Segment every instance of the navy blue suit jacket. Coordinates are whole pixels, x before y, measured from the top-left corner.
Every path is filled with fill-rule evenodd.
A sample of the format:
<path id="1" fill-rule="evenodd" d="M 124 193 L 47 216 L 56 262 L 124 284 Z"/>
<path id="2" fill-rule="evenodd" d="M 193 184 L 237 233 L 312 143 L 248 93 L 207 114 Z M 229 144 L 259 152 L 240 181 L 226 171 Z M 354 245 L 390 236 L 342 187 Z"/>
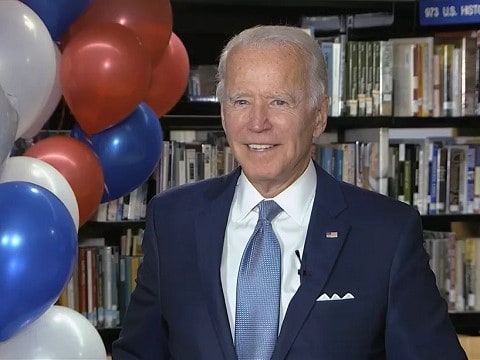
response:
<path id="1" fill-rule="evenodd" d="M 440 297 L 422 240 L 421 217 L 412 207 L 386 197 L 333 179 L 316 165 L 318 179 L 316 193 L 302 260 L 305 272 L 298 290 L 290 302 L 272 359 L 330 359 L 335 360 L 348 359 L 449 360 L 466 359 L 448 315 L 445 301 Z M 145 255 L 120 336 L 113 346 L 114 360 L 141 359 L 149 360 L 160 359 L 236 359 L 235 352 L 226 311 L 219 270 L 228 215 L 240 169 L 229 175 L 166 191 L 153 199 L 149 205 L 143 246 Z M 333 301 L 316 301 L 321 294 L 342 296 L 351 292 L 353 299 Z"/>

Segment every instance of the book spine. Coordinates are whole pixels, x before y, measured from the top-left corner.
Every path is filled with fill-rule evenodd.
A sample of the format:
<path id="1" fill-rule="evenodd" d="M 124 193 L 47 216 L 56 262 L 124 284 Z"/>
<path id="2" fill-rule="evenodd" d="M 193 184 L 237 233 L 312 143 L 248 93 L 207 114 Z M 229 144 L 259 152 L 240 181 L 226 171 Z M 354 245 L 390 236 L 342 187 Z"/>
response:
<path id="1" fill-rule="evenodd" d="M 95 326 L 97 325 L 96 310 L 96 284 L 95 267 L 94 260 L 95 262 L 94 253 L 94 248 L 86 248 L 86 261 L 87 283 L 87 319 Z"/>
<path id="2" fill-rule="evenodd" d="M 441 80 L 442 90 L 441 94 L 442 104 L 442 112 L 441 116 L 453 116 L 453 102 L 451 90 L 451 77 L 452 55 L 454 46 L 450 44 L 444 44 L 436 46 L 437 51 L 440 56 Z"/>
<path id="3" fill-rule="evenodd" d="M 447 176 L 446 174 L 447 189 L 446 204 L 447 212 L 452 213 L 461 213 L 460 194 L 460 174 L 461 160 L 460 158 L 461 154 L 460 150 L 448 145 L 447 146 Z"/>
<path id="4" fill-rule="evenodd" d="M 346 100 L 347 116 L 358 116 L 358 49 L 358 42 L 354 41 L 348 41 L 346 45 L 346 72 L 347 76 L 346 81 Z"/>
<path id="5" fill-rule="evenodd" d="M 334 80 L 333 75 L 333 42 L 328 42 L 322 41 L 320 47 L 321 45 L 322 52 L 324 57 L 327 74 L 328 82 L 328 92 L 329 96 L 328 113 L 329 116 L 332 116 L 332 96 L 333 88 L 332 90 Z"/>
<path id="6" fill-rule="evenodd" d="M 126 266 L 127 268 L 126 260 L 126 256 L 119 256 L 119 264 L 118 287 L 118 300 L 120 316 L 120 322 L 121 322 L 125 314 L 128 305 L 127 298 L 130 295 L 126 295 L 127 291 L 127 276 L 126 271 L 127 273 Z"/>
<path id="7" fill-rule="evenodd" d="M 465 213 L 470 214 L 474 213 L 475 189 L 475 168 L 476 144 L 469 144 L 467 149 L 466 160 L 466 206 Z"/>
<path id="8" fill-rule="evenodd" d="M 474 213 L 479 215 L 480 211 L 480 145 L 475 145 L 475 159 L 474 180 Z"/>
<path id="9" fill-rule="evenodd" d="M 389 41 L 379 41 L 380 51 L 380 71 L 379 90 L 380 106 L 379 110 L 378 115 L 383 116 L 391 116 L 393 113 L 393 66 L 394 62 L 393 51 L 393 44 Z"/>
<path id="10" fill-rule="evenodd" d="M 465 305 L 465 311 L 475 311 L 475 296 L 476 298 L 475 289 L 475 268 L 476 264 L 475 260 L 476 248 L 475 240 L 471 238 L 467 238 L 465 241 L 465 281 L 464 279 L 465 286 L 464 290 L 466 302 Z"/>
<path id="11" fill-rule="evenodd" d="M 412 47 L 413 54 L 412 59 L 412 75 L 413 73 L 412 82 L 412 116 L 419 116 L 423 108 L 422 105 L 421 86 L 420 88 L 421 80 L 420 82 L 422 68 L 421 65 L 421 47 L 417 44 L 413 44 Z"/>
<path id="12" fill-rule="evenodd" d="M 465 311 L 465 293 L 464 289 L 465 275 L 465 239 L 457 239 L 455 243 L 455 270 L 456 278 L 455 287 L 456 293 L 455 310 L 461 312 Z"/>
<path id="13" fill-rule="evenodd" d="M 97 247 L 94 252 L 95 258 L 95 272 L 94 272 L 96 280 L 96 301 L 97 327 L 105 327 L 105 318 L 104 295 L 105 297 L 104 288 L 104 283 L 105 279 L 104 272 L 104 267 L 102 253 L 104 247 Z"/>
<path id="14" fill-rule="evenodd" d="M 358 77 L 357 80 L 357 92 L 358 116 L 366 117 L 366 99 L 367 77 L 367 65 L 366 42 L 364 41 L 357 41 L 357 53 L 358 51 L 357 60 Z"/>
<path id="15" fill-rule="evenodd" d="M 342 84 L 343 74 L 342 49 L 342 45 L 339 43 L 333 43 L 332 61 L 333 63 L 333 75 L 332 86 L 331 101 L 332 105 L 331 110 L 331 116 L 337 117 L 342 115 Z"/>
<path id="16" fill-rule="evenodd" d="M 446 181 L 447 159 L 447 150 L 444 146 L 438 149 L 437 166 L 437 214 L 444 214 L 446 210 Z"/>
<path id="17" fill-rule="evenodd" d="M 398 186 L 399 177 L 398 173 L 399 161 L 399 151 L 398 144 L 390 144 L 389 149 L 389 164 L 390 164 L 389 168 L 388 183 L 388 196 L 393 198 L 398 199 L 398 191 L 399 185 Z"/>
<path id="18" fill-rule="evenodd" d="M 433 117 L 440 117 L 442 114 L 442 96 L 441 91 L 442 93 L 441 80 L 441 59 L 439 54 L 434 54 L 433 57 L 433 113 Z"/>
<path id="19" fill-rule="evenodd" d="M 355 185 L 355 145 L 352 143 L 342 143 L 343 151 L 343 161 L 342 180 L 351 184 Z"/>
<path id="20" fill-rule="evenodd" d="M 448 232 L 447 235 L 447 271 L 448 269 L 447 285 L 446 287 L 448 292 L 447 299 L 448 307 L 450 311 L 454 311 L 456 307 L 457 292 L 456 291 L 457 285 L 456 262 L 456 234 L 453 232 Z"/>
<path id="21" fill-rule="evenodd" d="M 374 58 L 373 49 L 373 41 L 366 41 L 366 83 L 365 100 L 366 116 L 373 116 L 373 99 L 372 95 L 373 85 L 374 69 L 373 56 Z"/>
<path id="22" fill-rule="evenodd" d="M 462 98 L 464 99 L 465 95 L 464 93 L 465 89 L 462 89 L 462 84 L 464 77 L 464 73 L 462 73 L 462 58 L 461 49 L 457 48 L 453 48 L 451 56 L 451 72 L 450 79 L 451 77 L 450 89 L 452 101 L 452 116 L 457 116 L 455 117 L 463 116 Z"/>
<path id="23" fill-rule="evenodd" d="M 413 159 L 412 164 L 412 205 L 421 213 L 422 209 L 422 205 L 420 191 L 420 174 L 421 150 L 419 144 L 412 144 L 412 150 L 413 154 L 412 159 Z"/>
<path id="24" fill-rule="evenodd" d="M 413 159 L 414 153 L 411 144 L 405 144 L 405 150 L 404 171 L 404 175 L 403 180 L 404 178 L 403 188 L 404 194 L 403 201 L 408 204 L 413 205 L 413 185 L 412 180 L 414 176 L 413 173 Z"/>
<path id="25" fill-rule="evenodd" d="M 185 155 L 186 177 L 186 183 L 193 183 L 197 181 L 196 174 L 196 149 L 192 147 L 191 147 L 187 144 L 185 144 Z"/>
<path id="26" fill-rule="evenodd" d="M 437 178 L 438 170 L 437 172 L 438 164 L 438 157 L 439 145 L 436 143 L 428 143 L 428 150 L 429 154 L 428 157 L 429 177 L 428 196 L 428 214 L 432 215 L 436 215 L 438 211 L 437 204 Z"/>
<path id="27" fill-rule="evenodd" d="M 79 268 L 78 274 L 79 278 L 79 311 L 83 316 L 87 317 L 87 276 L 86 253 L 86 248 L 80 247 L 78 251 L 79 261 L 78 260 Z"/>
<path id="28" fill-rule="evenodd" d="M 405 184 L 407 180 L 406 179 L 406 172 L 405 174 L 406 167 L 405 162 L 406 164 L 406 144 L 404 143 L 400 143 L 399 146 L 398 161 L 399 165 L 398 170 L 399 168 L 398 179 L 399 177 L 398 184 L 398 200 L 404 202 L 406 202 L 405 195 Z"/>

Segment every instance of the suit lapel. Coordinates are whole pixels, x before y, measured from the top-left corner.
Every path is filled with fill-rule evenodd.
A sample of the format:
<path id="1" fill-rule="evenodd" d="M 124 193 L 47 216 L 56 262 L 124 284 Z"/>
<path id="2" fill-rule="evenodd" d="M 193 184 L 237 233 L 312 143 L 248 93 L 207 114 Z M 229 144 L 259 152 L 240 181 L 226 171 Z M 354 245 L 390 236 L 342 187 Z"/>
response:
<path id="1" fill-rule="evenodd" d="M 226 359 L 235 359 L 236 357 L 227 314 L 222 287 L 220 275 L 220 268 L 223 246 L 225 230 L 232 200 L 239 171 L 238 171 L 223 178 L 222 185 L 211 189 L 206 195 L 205 202 L 199 208 L 198 214 L 196 218 L 197 249 L 199 269 L 201 276 L 211 318 L 221 347 Z"/>
<path id="2" fill-rule="evenodd" d="M 272 359 L 284 359 L 315 303 L 316 299 L 324 286 L 334 265 L 349 231 L 350 227 L 336 218 L 339 213 L 346 207 L 338 183 L 317 166 L 317 188 L 312 213 L 312 218 L 309 225 L 302 260 L 302 265 L 306 272 L 302 279 L 301 285 L 289 304 Z"/>

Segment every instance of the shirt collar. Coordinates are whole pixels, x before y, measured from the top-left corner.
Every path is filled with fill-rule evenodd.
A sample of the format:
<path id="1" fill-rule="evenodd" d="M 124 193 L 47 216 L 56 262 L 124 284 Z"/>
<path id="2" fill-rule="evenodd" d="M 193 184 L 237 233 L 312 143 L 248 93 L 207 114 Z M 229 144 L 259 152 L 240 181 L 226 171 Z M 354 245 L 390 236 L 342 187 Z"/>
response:
<path id="1" fill-rule="evenodd" d="M 308 221 L 307 211 L 309 207 L 308 205 L 313 201 L 315 193 L 317 181 L 316 170 L 311 160 L 303 174 L 285 190 L 273 198 L 284 211 L 286 213 L 299 224 L 301 225 Z M 250 211 L 254 209 L 258 203 L 264 199 L 247 178 L 243 172 L 242 172 L 238 179 L 237 186 L 232 206 L 232 220 L 236 221 L 240 221 L 246 217 Z"/>

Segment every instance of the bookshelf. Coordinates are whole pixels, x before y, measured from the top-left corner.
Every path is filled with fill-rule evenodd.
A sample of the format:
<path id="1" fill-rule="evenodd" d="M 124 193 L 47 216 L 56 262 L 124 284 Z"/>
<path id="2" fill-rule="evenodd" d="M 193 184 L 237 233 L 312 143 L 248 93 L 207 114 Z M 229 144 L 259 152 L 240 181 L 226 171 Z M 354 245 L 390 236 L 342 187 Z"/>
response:
<path id="1" fill-rule="evenodd" d="M 369 128 L 378 128 L 382 127 L 389 128 L 456 128 L 468 131 L 472 129 L 478 129 L 480 126 L 480 118 L 476 116 L 452 117 L 407 117 L 385 116 L 353 117 L 342 116 L 340 117 L 329 117 L 327 124 L 327 131 L 340 131 L 348 129 Z M 195 102 L 183 100 L 174 107 L 171 112 L 160 119 L 162 125 L 166 130 L 166 137 L 169 130 L 217 130 L 221 129 L 220 108 L 219 104 L 215 102 Z"/>
<path id="2" fill-rule="evenodd" d="M 87 245 L 84 243 L 91 241 L 90 239 L 94 239 L 103 238 L 106 246 L 120 247 L 120 239 L 130 230 L 135 235 L 140 229 L 144 229 L 145 223 L 143 218 L 138 220 L 106 221 L 89 221 L 79 229 L 79 247 Z M 118 338 L 121 327 L 121 322 L 120 325 L 109 327 L 97 326 L 97 329 L 105 345 L 107 353 L 111 353 L 111 347 L 113 342 Z M 122 304 L 125 303 L 120 300 L 121 295 L 119 283 L 113 287 L 113 291 L 118 291 L 117 295 L 113 296 L 113 302 L 120 313 L 120 321 L 124 310 Z M 116 261 L 119 262 L 122 256 L 120 249 Z M 120 280 L 120 275 L 118 272 L 115 276 Z M 76 306 L 78 306 L 76 298 L 75 300 Z M 76 297 L 81 296 L 77 293 Z M 120 268 L 116 271 L 121 271 Z M 104 298 L 104 293 L 101 297 Z M 99 277 L 104 275 L 100 274 Z"/>
<path id="3" fill-rule="evenodd" d="M 434 27 L 423 27 L 418 24 L 418 2 L 414 0 L 385 1 L 381 0 L 320 1 L 316 0 L 260 0 L 171 0 L 174 23 L 174 31 L 185 44 L 192 65 L 214 64 L 224 44 L 232 35 L 246 27 L 262 23 L 301 25 L 307 20 L 315 27 L 318 16 L 343 16 L 343 19 L 354 21 L 354 15 L 381 14 L 392 21 L 388 26 L 358 26 L 340 23 L 351 40 L 378 40 L 399 37 L 431 35 L 436 31 L 452 29 L 452 25 L 438 25 Z M 398 117 L 394 116 L 362 117 L 329 117 L 326 132 L 336 132 L 341 139 L 348 131 L 362 129 L 370 131 L 375 135 L 378 129 L 409 128 L 419 129 L 426 128 L 456 128 L 467 134 L 477 131 L 480 127 L 479 116 L 471 116 L 458 117 Z M 221 130 L 218 102 L 188 102 L 186 95 L 171 112 L 160 119 L 167 140 L 171 130 L 191 130 L 210 131 Z M 452 222 L 480 222 L 479 215 L 454 214 L 456 215 L 423 215 L 424 227 L 448 231 Z M 450 314 L 458 333 L 472 335 L 480 335 L 480 313 L 465 312 Z M 117 233 L 126 226 L 142 226 L 143 222 L 89 222 L 81 230 L 81 236 L 92 233 Z M 99 330 L 109 351 L 111 347 L 111 342 L 118 337 L 119 328 Z M 61 110 L 57 110 L 48 126 L 55 127 Z M 471 25 L 462 24 L 454 26 L 456 30 L 468 29 Z M 68 128 L 73 119 L 62 119 L 62 126 Z"/>
<path id="4" fill-rule="evenodd" d="M 278 2 L 263 1 L 254 5 L 252 1 L 181 0 L 172 2 L 173 13 L 178 20 L 175 24 L 175 31 L 184 40 L 193 64 L 214 64 L 224 42 L 234 33 L 248 26 L 260 23 L 286 23 L 296 25 L 308 23 L 316 27 L 315 18 L 321 16 L 344 16 L 350 20 L 354 19 L 351 14 L 362 14 L 377 13 L 391 15 L 392 23 L 387 27 L 366 26 L 357 28 L 347 26 L 344 30 L 352 40 L 383 40 L 396 37 L 431 36 L 437 31 L 448 31 L 452 26 L 423 27 L 419 25 L 418 2 L 414 1 L 301 1 L 285 1 L 279 6 Z M 329 117 L 326 131 L 336 133 L 340 139 L 360 129 L 372 133 L 375 138 L 380 129 L 393 129 L 456 128 L 463 134 L 478 133 L 479 126 L 478 115 L 457 117 L 382 116 L 374 117 Z M 167 139 L 169 130 L 188 130 L 211 131 L 221 129 L 218 103 L 187 102 L 185 97 L 170 113 L 160 119 Z M 479 220 L 478 215 L 466 214 L 450 215 L 424 215 L 423 219 L 425 227 L 448 231 L 452 222 L 475 222 Z M 480 328 L 480 313 L 451 313 L 451 317 L 458 332 L 471 335 L 478 335 Z M 207 29 L 198 22 L 199 18 L 216 25 Z M 455 25 L 456 30 L 468 29 L 468 24 Z M 254 8 L 253 16 L 247 15 Z"/>

